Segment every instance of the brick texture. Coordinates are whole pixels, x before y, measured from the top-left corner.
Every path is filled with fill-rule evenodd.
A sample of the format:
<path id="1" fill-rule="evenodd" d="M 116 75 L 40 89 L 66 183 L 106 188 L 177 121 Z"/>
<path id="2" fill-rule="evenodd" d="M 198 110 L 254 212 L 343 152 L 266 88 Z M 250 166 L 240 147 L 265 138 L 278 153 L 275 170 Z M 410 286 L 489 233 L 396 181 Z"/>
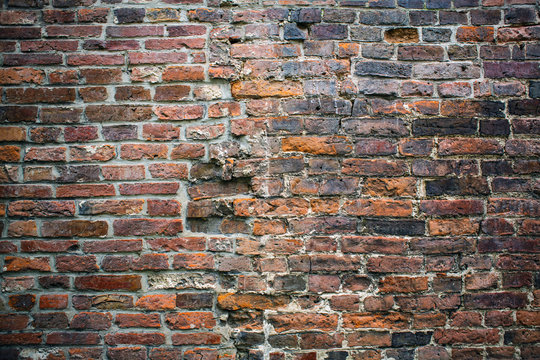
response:
<path id="1" fill-rule="evenodd" d="M 540 336 L 540 29 L 537 0 L 4 0 L 0 12 L 0 242 L 0 359 L 368 360 L 499 359 L 538 359 Z"/>

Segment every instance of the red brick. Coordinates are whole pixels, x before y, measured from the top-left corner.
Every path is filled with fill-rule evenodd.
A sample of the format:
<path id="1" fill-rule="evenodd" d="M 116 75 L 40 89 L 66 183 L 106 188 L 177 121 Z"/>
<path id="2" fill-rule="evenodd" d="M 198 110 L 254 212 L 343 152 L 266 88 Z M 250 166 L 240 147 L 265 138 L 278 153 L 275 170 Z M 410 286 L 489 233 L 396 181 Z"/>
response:
<path id="1" fill-rule="evenodd" d="M 152 111 L 151 107 L 147 106 L 116 105 L 90 105 L 86 107 L 86 117 L 92 122 L 102 122 L 117 121 L 121 118 L 124 121 L 134 121 L 134 122 L 151 119 Z"/>
<path id="2" fill-rule="evenodd" d="M 240 104 L 236 102 L 221 102 L 210 105 L 208 109 L 208 116 L 212 118 L 216 118 L 230 116 L 239 116 L 241 113 Z"/>
<path id="3" fill-rule="evenodd" d="M 88 312 L 79 312 L 71 319 L 70 326 L 71 329 L 94 330 L 105 330 L 110 328 L 112 319 L 112 315 L 110 313 Z"/>
<path id="4" fill-rule="evenodd" d="M 178 269 L 196 270 L 199 269 L 214 269 L 214 260 L 212 255 L 208 255 L 203 253 L 193 253 L 191 254 L 178 254 L 174 256 L 173 264 L 173 268 Z"/>
<path id="5" fill-rule="evenodd" d="M 61 272 L 93 272 L 98 270 L 99 268 L 97 264 L 96 257 L 93 255 L 82 256 L 74 255 L 66 255 L 62 256 L 56 256 L 56 269 Z"/>
<path id="6" fill-rule="evenodd" d="M 14 85 L 26 83 L 30 83 L 39 84 L 43 83 L 44 79 L 44 73 L 42 70 L 38 70 L 29 68 L 16 67 L 12 68 L 0 69 L 0 84 L 5 85 Z"/>
<path id="7" fill-rule="evenodd" d="M 29 318 L 28 315 L 8 314 L 2 314 L 0 317 L 2 321 L 0 324 L 0 329 L 4 331 L 7 330 L 9 331 L 24 330 L 29 322 Z"/>
<path id="8" fill-rule="evenodd" d="M 439 154 L 444 155 L 456 155 L 479 154 L 502 154 L 503 149 L 501 145 L 497 140 L 483 139 L 446 139 L 439 142 Z"/>
<path id="9" fill-rule="evenodd" d="M 343 162 L 343 173 L 348 175 L 387 176 L 393 176 L 404 175 L 408 173 L 408 168 L 406 163 L 400 160 L 391 161 L 393 160 L 376 160 L 354 159 L 345 159 Z"/>
<path id="10" fill-rule="evenodd" d="M 129 252 L 138 251 L 142 250 L 142 240 L 100 240 L 96 241 L 86 241 L 84 244 L 83 250 L 90 253 L 95 252 L 95 253 L 122 252 Z"/>
<path id="11" fill-rule="evenodd" d="M 117 290 L 134 291 L 141 288 L 141 277 L 138 275 L 90 275 L 86 276 L 80 276 L 75 278 L 75 288 L 82 290 Z"/>
<path id="12" fill-rule="evenodd" d="M 153 216 L 170 216 L 179 215 L 181 212 L 181 204 L 176 200 L 153 200 L 149 199 L 147 202 L 147 209 L 148 215 Z"/>
<path id="13" fill-rule="evenodd" d="M 221 343 L 221 336 L 218 334 L 206 332 L 198 332 L 196 333 L 174 333 L 171 337 L 173 345 L 179 346 L 180 345 L 216 345 Z"/>
<path id="14" fill-rule="evenodd" d="M 434 334 L 434 338 L 436 342 L 442 345 L 453 344 L 473 344 L 477 343 L 488 344 L 494 344 L 499 342 L 499 330 L 495 329 L 484 329 L 472 330 L 462 329 L 458 330 L 450 329 L 445 329 L 443 330 L 436 330 Z"/>
<path id="15" fill-rule="evenodd" d="M 95 65 L 99 66 L 124 65 L 124 55 L 97 55 L 83 54 L 79 55 L 75 54 L 73 55 L 68 55 L 67 61 L 68 65 L 75 66 L 90 66 Z"/>
<path id="16" fill-rule="evenodd" d="M 278 333 L 289 330 L 311 330 L 334 331 L 337 327 L 337 315 L 333 314 L 311 313 L 279 313 L 277 314 L 269 315 L 269 321 L 270 323 Z"/>
<path id="17" fill-rule="evenodd" d="M 470 235 L 478 233 L 479 225 L 477 221 L 469 219 L 436 219 L 428 221 L 428 225 L 429 233 L 436 236 L 459 235 Z"/>
<path id="18" fill-rule="evenodd" d="M 427 313 L 423 314 L 415 314 L 413 321 L 413 327 L 419 329 L 437 327 L 443 327 L 446 322 L 446 315 L 441 313 Z"/>
<path id="19" fill-rule="evenodd" d="M 41 148 L 33 147 L 28 149 L 27 149 L 26 153 L 24 157 L 24 161 L 39 161 L 46 162 L 44 161 L 51 162 L 61 162 L 66 160 L 66 147 L 45 147 Z"/>
<path id="20" fill-rule="evenodd" d="M 107 26 L 106 33 L 107 37 L 117 38 L 120 37 L 136 37 L 159 36 L 163 36 L 164 32 L 164 26 L 158 25 L 153 25 L 149 26 Z"/>
<path id="21" fill-rule="evenodd" d="M 148 239 L 147 241 L 151 249 L 155 250 L 170 251 L 190 250 L 197 251 L 201 251 L 205 249 L 205 239 L 202 237 L 182 237 L 180 238 L 162 238 Z"/>
<path id="22" fill-rule="evenodd" d="M 50 261 L 48 257 L 41 257 L 31 258 L 11 256 L 6 256 L 4 262 L 4 266 L 6 271 L 25 271 L 29 270 L 42 271 L 51 271 Z"/>
<path id="23" fill-rule="evenodd" d="M 181 312 L 177 313 L 170 313 L 165 316 L 165 321 L 168 328 L 175 330 L 184 330 L 189 329 L 208 328 L 206 329 L 213 328 L 216 324 L 214 314 L 210 312 L 186 312 L 182 313 Z"/>
<path id="24" fill-rule="evenodd" d="M 457 28 L 456 37 L 457 42 L 494 42 L 494 27 L 484 26 L 477 27 L 471 26 L 466 26 Z"/>
<path id="25" fill-rule="evenodd" d="M 38 345 L 42 343 L 42 333 L 38 332 L 30 332 L 28 333 L 20 333 L 0 334 L 0 344 L 5 345 Z"/>
<path id="26" fill-rule="evenodd" d="M 170 310 L 175 308 L 176 304 L 176 295 L 147 295 L 140 298 L 137 301 L 135 305 L 140 308 L 147 310 Z"/>
<path id="27" fill-rule="evenodd" d="M 43 222 L 42 229 L 42 237 L 70 237 L 74 236 L 87 237 L 98 237 L 107 235 L 108 227 L 108 223 L 104 221 L 73 220 L 67 221 L 56 220 L 52 221 Z"/>
<path id="28" fill-rule="evenodd" d="M 356 331 L 353 333 L 348 334 L 347 338 L 349 346 L 378 346 L 387 347 L 391 345 L 391 337 L 390 333 L 382 331 Z"/>
<path id="29" fill-rule="evenodd" d="M 143 127 L 143 135 L 146 140 L 159 140 L 163 141 L 168 140 L 174 140 L 179 138 L 180 128 L 174 126 L 170 124 L 144 124 Z"/>
<path id="30" fill-rule="evenodd" d="M 162 182 L 160 183 L 153 183 L 121 184 L 119 186 L 119 191 L 121 195 L 130 195 L 153 194 L 157 194 L 155 195 L 164 194 L 177 194 L 179 187 L 179 183 L 168 183 Z"/>
<path id="31" fill-rule="evenodd" d="M 478 200 L 426 200 L 421 202 L 420 206 L 420 210 L 428 215 L 437 215 L 441 216 L 448 215 L 467 215 L 482 214 L 484 211 L 483 206 L 483 202 Z"/>
<path id="32" fill-rule="evenodd" d="M 160 158 L 167 158 L 168 148 L 165 144 L 122 144 L 120 148 L 120 154 L 121 158 L 129 160 L 151 159 Z"/>
<path id="33" fill-rule="evenodd" d="M 170 66 L 166 67 L 162 75 L 163 81 L 197 81 L 204 80 L 205 78 L 204 68 L 201 66 Z"/>
<path id="34" fill-rule="evenodd" d="M 154 235 L 158 234 L 167 235 L 175 235 L 183 230 L 182 220 L 136 219 L 120 219 L 118 220 L 114 220 L 113 225 L 115 235 L 119 236 L 134 235 Z"/>
<path id="35" fill-rule="evenodd" d="M 343 327 L 349 329 L 368 328 L 391 329 L 403 329 L 408 327 L 409 318 L 406 315 L 394 312 L 383 314 L 357 313 L 348 313 L 343 315 Z"/>
<path id="36" fill-rule="evenodd" d="M 44 295 L 40 296 L 39 301 L 39 308 L 42 309 L 63 309 L 67 308 L 68 304 L 68 296 L 67 294 L 65 295 Z"/>
<path id="37" fill-rule="evenodd" d="M 132 52 L 128 54 L 129 64 L 155 64 L 178 63 L 185 63 L 187 59 L 186 53 L 172 53 L 162 52 L 142 53 Z"/>
<path id="38" fill-rule="evenodd" d="M 106 18 L 109 11 L 109 9 L 105 8 L 98 8 L 94 9 L 82 9 L 78 10 L 77 15 L 78 13 L 78 20 L 81 22 L 93 22 L 102 23 L 106 22 Z"/>
<path id="39" fill-rule="evenodd" d="M 167 106 L 157 106 L 154 108 L 154 112 L 160 120 L 176 121 L 183 120 L 191 120 L 198 119 L 202 117 L 204 112 L 204 108 L 200 105 L 184 105 L 172 106 L 174 105 Z"/>
<path id="40" fill-rule="evenodd" d="M 428 277 L 414 277 L 394 276 L 382 278 L 379 284 L 379 290 L 383 293 L 395 292 L 400 293 L 422 292 L 428 289 Z"/>
<path id="41" fill-rule="evenodd" d="M 137 345 L 160 345 L 165 343 L 165 338 L 164 334 L 160 333 L 125 333 L 118 332 L 105 335 L 105 343 L 109 345 L 118 345 L 122 344 Z"/>
<path id="42" fill-rule="evenodd" d="M 74 146 L 70 147 L 70 157 L 72 161 L 106 161 L 110 160 L 116 156 L 115 149 L 112 145 L 97 145 L 95 146 Z"/>
<path id="43" fill-rule="evenodd" d="M 125 360 L 129 359 L 138 360 L 147 360 L 147 349 L 142 347 L 115 347 L 107 349 L 107 355 L 110 359 L 117 360 Z M 101 356 L 101 353 L 98 355 Z"/>
<path id="44" fill-rule="evenodd" d="M 217 299 L 218 304 L 221 308 L 229 310 L 250 309 L 263 310 L 272 309 L 276 309 L 284 307 L 290 302 L 287 296 L 268 296 L 256 294 L 243 294 L 225 293 L 219 295 Z"/>
<path id="45" fill-rule="evenodd" d="M 234 98 L 248 98 L 271 97 L 286 97 L 303 95 L 303 89 L 299 84 L 291 82 L 271 82 L 260 80 L 256 81 L 234 82 L 231 89 Z"/>
<path id="46" fill-rule="evenodd" d="M 120 313 L 115 316 L 115 323 L 121 328 L 139 327 L 152 328 L 158 328 L 161 326 L 160 317 L 158 313 L 143 314 L 138 314 Z"/>
<path id="47" fill-rule="evenodd" d="M 383 216 L 404 217 L 412 216 L 412 205 L 411 201 L 387 200 L 365 200 L 352 200 L 344 202 L 342 209 L 346 214 L 358 216 Z"/>
<path id="48" fill-rule="evenodd" d="M 418 257 L 414 257 L 406 258 L 408 257 L 388 256 L 382 256 L 380 257 L 369 257 L 367 264 L 367 269 L 372 272 L 401 272 L 414 273 L 419 272 L 422 265 L 422 258 Z"/>

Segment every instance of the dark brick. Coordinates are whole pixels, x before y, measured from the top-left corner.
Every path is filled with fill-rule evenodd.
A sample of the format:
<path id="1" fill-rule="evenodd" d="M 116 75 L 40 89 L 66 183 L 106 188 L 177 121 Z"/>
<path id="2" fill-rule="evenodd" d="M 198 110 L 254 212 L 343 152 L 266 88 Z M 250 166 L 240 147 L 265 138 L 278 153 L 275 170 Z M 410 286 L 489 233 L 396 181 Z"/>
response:
<path id="1" fill-rule="evenodd" d="M 142 22 L 145 16 L 145 8 L 122 8 L 114 10 L 114 15 L 116 22 L 121 23 L 135 23 Z"/>
<path id="2" fill-rule="evenodd" d="M 135 139 L 137 138 L 137 127 L 134 125 L 114 125 L 112 126 L 103 126 L 102 131 L 103 136 L 105 140 L 112 141 L 124 140 Z"/>
<path id="3" fill-rule="evenodd" d="M 450 178 L 434 180 L 426 180 L 425 186 L 426 188 L 426 195 L 430 196 L 453 195 L 486 195 L 490 193 L 488 183 L 485 178 L 475 177 L 461 177 L 457 178 Z"/>
<path id="4" fill-rule="evenodd" d="M 500 293 L 465 294 L 464 299 L 464 304 L 466 308 L 485 309 L 491 309 L 510 308 L 512 309 L 525 307 L 527 303 L 527 297 L 525 293 L 498 292 Z"/>
<path id="5" fill-rule="evenodd" d="M 486 120 L 482 119 L 480 122 L 480 134 L 490 136 L 506 136 L 510 134 L 510 125 L 508 120 L 504 119 Z"/>
<path id="6" fill-rule="evenodd" d="M 424 0 L 398 0 L 398 6 L 405 8 L 414 9 L 422 9 L 424 6 Z"/>
<path id="7" fill-rule="evenodd" d="M 313 25 L 310 29 L 311 33 L 311 37 L 316 40 L 336 40 L 343 39 L 347 38 L 348 34 L 348 28 L 346 25 L 336 24 L 322 24 L 320 25 Z"/>
<path id="8" fill-rule="evenodd" d="M 279 276 L 275 276 L 273 286 L 276 291 L 304 291 L 307 285 L 306 280 L 304 276 L 294 275 L 283 275 Z"/>
<path id="9" fill-rule="evenodd" d="M 393 45 L 379 44 L 369 45 L 365 44 L 367 45 L 362 46 L 362 56 L 367 58 L 380 59 L 389 59 L 393 56 L 394 50 Z"/>
<path id="10" fill-rule="evenodd" d="M 348 356 L 348 352 L 344 351 L 330 351 L 332 352 L 328 352 L 327 355 L 326 360 L 346 360 Z"/>
<path id="11" fill-rule="evenodd" d="M 540 98 L 540 81 L 531 81 L 529 84 L 529 96 L 532 98 Z"/>
<path id="12" fill-rule="evenodd" d="M 515 115 L 526 115 L 535 116 L 540 115 L 540 99 L 526 99 L 522 100 L 510 100 L 508 104 L 508 109 L 510 114 Z"/>
<path id="13" fill-rule="evenodd" d="M 435 11 L 410 11 L 409 13 L 410 25 L 414 26 L 418 26 L 433 25 L 436 23 L 436 15 L 437 15 Z"/>
<path id="14" fill-rule="evenodd" d="M 454 7 L 458 8 L 469 7 L 474 7 L 478 6 L 479 2 L 479 0 L 454 0 Z"/>
<path id="15" fill-rule="evenodd" d="M 389 349 L 386 351 L 386 355 L 396 360 L 413 360 L 414 358 L 415 353 L 413 349 Z"/>
<path id="16" fill-rule="evenodd" d="M 46 329 L 67 329 L 69 321 L 66 313 L 60 312 L 55 312 L 53 313 L 44 313 L 36 314 L 32 317 L 34 317 L 33 325 L 35 328 Z"/>
<path id="17" fill-rule="evenodd" d="M 372 61 L 370 62 L 361 62 L 356 65 L 355 70 L 355 75 L 362 76 L 369 76 L 390 77 L 407 78 L 411 76 L 412 70 L 412 65 L 396 63 L 392 62 L 382 62 Z"/>
<path id="18" fill-rule="evenodd" d="M 474 59 L 478 57 L 476 46 L 470 45 L 461 45 L 463 46 L 455 45 L 450 45 L 448 48 L 448 55 L 451 60 L 467 60 Z"/>
<path id="19" fill-rule="evenodd" d="M 451 29 L 439 28 L 423 28 L 422 31 L 422 37 L 423 41 L 428 42 L 448 42 L 450 41 L 452 32 Z"/>
<path id="20" fill-rule="evenodd" d="M 321 15 L 322 13 L 320 9 L 310 8 L 305 8 L 307 9 L 302 9 L 294 11 L 291 14 L 291 21 L 299 23 L 305 23 L 303 24 L 312 23 L 316 23 L 321 22 Z"/>
<path id="21" fill-rule="evenodd" d="M 264 333 L 246 332 L 242 331 L 235 335 L 234 339 L 234 343 L 237 348 L 242 349 L 247 349 L 263 344 L 265 340 L 265 336 Z"/>
<path id="22" fill-rule="evenodd" d="M 59 173 L 56 181 L 63 183 L 88 182 L 100 181 L 100 175 L 101 173 L 99 165 L 82 165 L 80 166 L 58 166 L 57 169 Z"/>
<path id="23" fill-rule="evenodd" d="M 423 45 L 421 46 L 400 46 L 398 49 L 398 60 L 411 60 L 418 61 L 422 60 L 427 61 L 442 61 L 444 57 L 444 49 L 439 46 L 427 46 Z"/>
<path id="24" fill-rule="evenodd" d="M 396 332 L 392 334 L 392 347 L 417 346 L 422 346 L 430 343 L 433 332 Z"/>
<path id="25" fill-rule="evenodd" d="M 360 23 L 368 25 L 406 25 L 408 20 L 406 12 L 399 10 L 380 10 L 376 11 L 364 11 L 360 12 L 359 17 Z"/>
<path id="26" fill-rule="evenodd" d="M 481 169 L 482 175 L 486 176 L 495 175 L 508 175 L 513 174 L 512 164 L 508 161 L 504 160 L 487 160 L 481 162 Z"/>
<path id="27" fill-rule="evenodd" d="M 428 135 L 472 135 L 476 133 L 477 124 L 477 120 L 469 118 L 447 118 L 425 119 L 417 119 L 413 121 L 413 135 L 423 136 Z"/>
<path id="28" fill-rule="evenodd" d="M 472 25 L 495 25 L 499 23 L 501 18 L 501 12 L 498 10 L 470 10 L 471 22 Z"/>
<path id="29" fill-rule="evenodd" d="M 287 40 L 302 40 L 306 39 L 306 34 L 301 30 L 294 24 L 285 24 L 284 27 L 284 39 Z"/>
<path id="30" fill-rule="evenodd" d="M 377 234 L 392 235 L 404 236 L 405 235 L 423 235 L 425 231 L 425 225 L 424 221 L 418 220 L 382 220 L 366 219 L 365 222 L 365 226 L 367 231 Z"/>
<path id="31" fill-rule="evenodd" d="M 518 24 L 537 23 L 537 17 L 535 9 L 532 7 L 513 7 L 506 10 L 504 16 L 504 22 L 507 24 Z"/>
<path id="32" fill-rule="evenodd" d="M 467 16 L 466 12 L 446 11 L 439 11 L 439 22 L 441 25 L 460 24 L 467 24 Z"/>
<path id="33" fill-rule="evenodd" d="M 426 7 L 429 9 L 443 9 L 450 8 L 451 6 L 451 0 L 427 0 L 426 3 Z"/>
<path id="34" fill-rule="evenodd" d="M 485 76 L 488 78 L 512 78 L 535 79 L 540 77 L 540 67 L 538 67 L 536 63 L 528 62 L 484 62 L 484 68 Z"/>
<path id="35" fill-rule="evenodd" d="M 356 11 L 348 9 L 334 9 L 328 8 L 324 10 L 323 20 L 326 22 L 349 23 L 353 23 L 356 18 Z"/>

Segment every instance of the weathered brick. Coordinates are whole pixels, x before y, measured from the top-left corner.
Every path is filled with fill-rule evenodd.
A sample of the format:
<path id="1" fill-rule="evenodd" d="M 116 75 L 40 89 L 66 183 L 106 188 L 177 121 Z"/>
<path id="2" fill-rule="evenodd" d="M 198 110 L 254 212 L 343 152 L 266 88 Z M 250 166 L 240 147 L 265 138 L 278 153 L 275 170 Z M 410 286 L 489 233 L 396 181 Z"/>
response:
<path id="1" fill-rule="evenodd" d="M 436 342 L 443 345 L 452 344 L 462 344 L 489 343 L 493 344 L 499 342 L 499 332 L 497 329 L 479 330 L 456 330 L 451 329 L 447 330 L 436 330 L 433 336 Z"/>
<path id="2" fill-rule="evenodd" d="M 151 359 L 288 358 L 294 360 L 429 359 L 534 358 L 538 350 L 539 269 L 538 142 L 540 28 L 534 0 L 281 0 L 167 0 L 165 5 L 120 4 L 117 0 L 8 0 L 0 16 L 1 87 L 0 168 L 0 234 L 4 269 L 0 344 L 5 358 Z"/>
<path id="3" fill-rule="evenodd" d="M 343 316 L 343 326 L 350 329 L 367 328 L 392 329 L 403 329 L 407 327 L 409 319 L 406 315 L 394 312 L 382 314 L 360 313 L 348 313 Z"/>
<path id="4" fill-rule="evenodd" d="M 412 66 L 407 64 L 384 62 L 380 62 L 373 61 L 369 62 L 360 62 L 356 65 L 354 74 L 360 76 L 367 76 L 388 77 L 407 78 L 411 76 L 412 72 Z"/>

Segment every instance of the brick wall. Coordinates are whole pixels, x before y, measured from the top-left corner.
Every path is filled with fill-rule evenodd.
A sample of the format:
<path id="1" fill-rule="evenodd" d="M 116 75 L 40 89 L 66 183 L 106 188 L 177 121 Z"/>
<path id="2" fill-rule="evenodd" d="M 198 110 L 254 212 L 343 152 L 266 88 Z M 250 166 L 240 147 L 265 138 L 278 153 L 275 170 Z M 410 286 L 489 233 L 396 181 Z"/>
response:
<path id="1" fill-rule="evenodd" d="M 5 0 L 0 15 L 0 121 L 0 228 L 1 238 L 0 359 L 153 359 L 219 360 L 509 359 L 538 359 L 540 338 L 540 183 L 537 177 L 540 170 L 540 27 L 536 0 Z"/>

